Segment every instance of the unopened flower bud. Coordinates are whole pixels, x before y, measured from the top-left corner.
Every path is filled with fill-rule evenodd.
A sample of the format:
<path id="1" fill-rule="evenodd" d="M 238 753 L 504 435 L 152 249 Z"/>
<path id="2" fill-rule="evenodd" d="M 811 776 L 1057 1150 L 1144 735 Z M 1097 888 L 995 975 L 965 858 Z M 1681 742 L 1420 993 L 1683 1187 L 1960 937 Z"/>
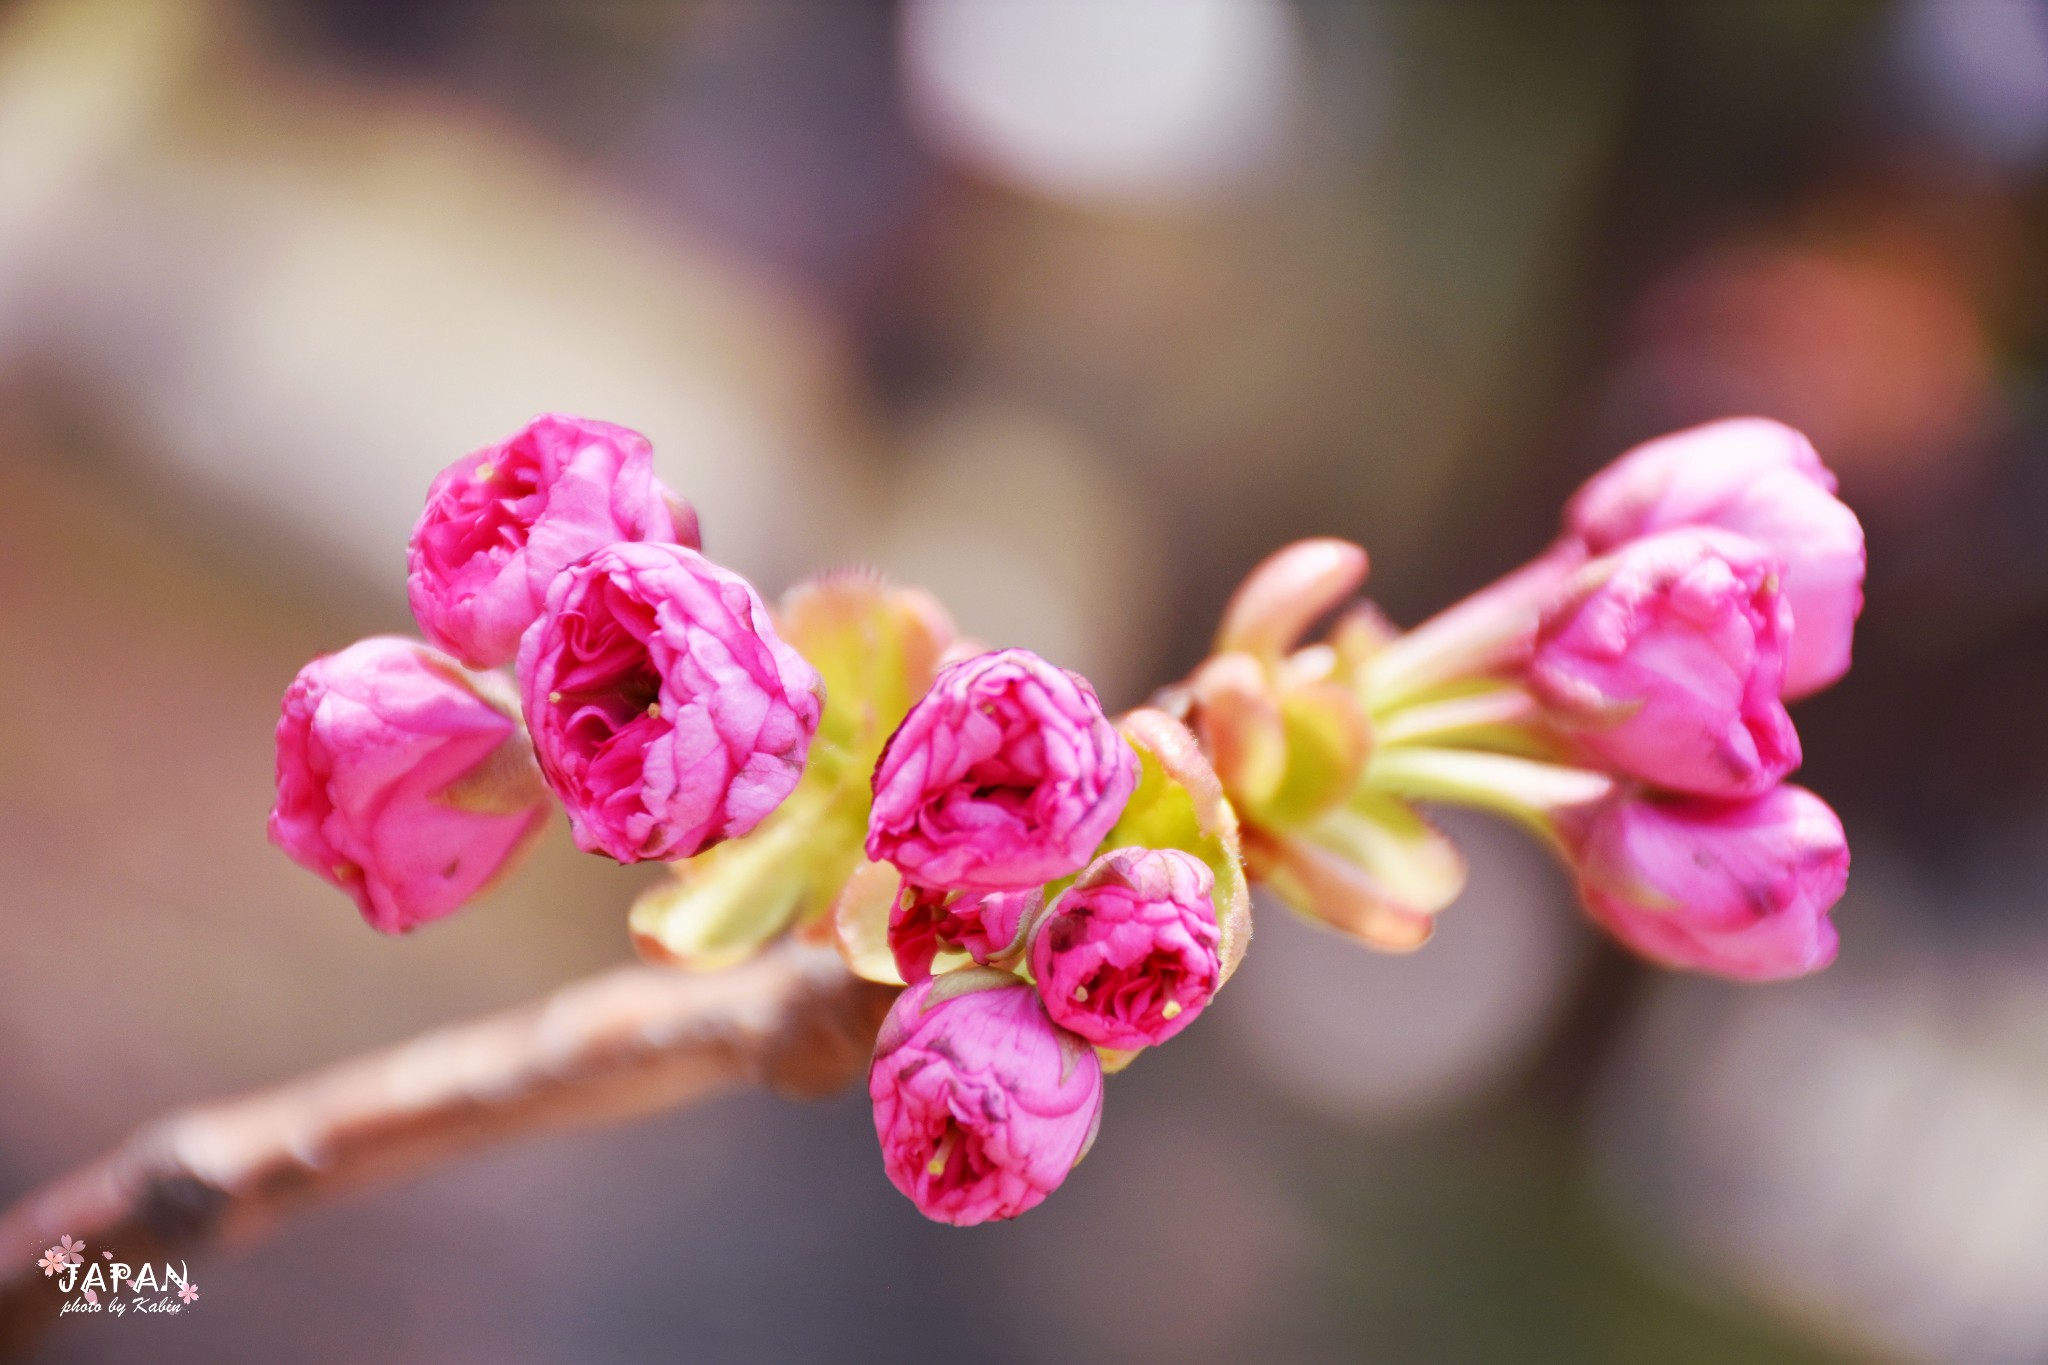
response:
<path id="1" fill-rule="evenodd" d="M 1240 651 L 1211 656 L 1189 679 L 1190 720 L 1231 799 L 1246 819 L 1271 827 L 1291 827 L 1305 822 L 1343 801 L 1357 786 L 1372 746 L 1371 723 L 1356 691 L 1329 674 L 1339 660 L 1335 650 L 1320 647 L 1301 651 L 1276 668 Z"/>
<path id="2" fill-rule="evenodd" d="M 932 975 L 934 961 L 940 953 L 966 954 L 978 964 L 988 965 L 1012 951 L 1026 920 L 1035 913 L 1043 897 L 1039 890 L 1001 892 L 944 891 L 904 884 L 889 917 L 888 943 L 900 975 L 906 983 L 920 981 Z"/>
<path id="3" fill-rule="evenodd" d="M 1006 649 L 947 665 L 890 738 L 873 773 L 873 800 L 866 846 L 870 859 L 890 861 L 910 884 L 982 891 L 1023 890 L 1068 875 L 1083 867 L 1124 808 L 1137 780 L 1137 758 L 1105 716 L 1088 682 L 1022 649 Z"/>
<path id="4" fill-rule="evenodd" d="M 887 1176 L 928 1218 L 962 1227 L 1017 1216 L 1043 1201 L 1085 1154 L 1100 1122 L 1103 1072 L 1092 1048 L 1051 1022 L 1032 987 L 1001 972 L 971 969 L 912 985 L 897 998 L 878 1037 L 868 1083 Z"/>
<path id="5" fill-rule="evenodd" d="M 1315 538 L 1289 544 L 1259 563 L 1241 584 L 1226 607 L 1215 645 L 1217 654 L 1240 650 L 1260 657 L 1276 657 L 1291 649 L 1318 618 L 1335 608 L 1359 588 L 1368 571 L 1367 551 L 1352 542 L 1331 538 Z"/>
<path id="6" fill-rule="evenodd" d="M 1857 517 L 1834 494 L 1837 483 L 1804 436 L 1783 424 L 1757 417 L 1713 422 L 1636 446 L 1590 480 L 1567 506 L 1566 525 L 1599 555 L 1636 538 L 1686 526 L 1718 527 L 1755 540 L 1783 566 L 1783 589 L 1794 622 L 1784 690 L 1788 699 L 1808 695 L 1838 680 L 1849 668 L 1854 624 L 1861 609 L 1865 562 L 1864 535 Z"/>
<path id="7" fill-rule="evenodd" d="M 1187 680 L 1192 709 L 1190 720 L 1226 792 L 1242 811 L 1260 811 L 1279 791 L 1288 767 L 1288 739 L 1277 686 L 1268 669 L 1255 657 L 1239 650 L 1212 655 Z"/>
<path id="8" fill-rule="evenodd" d="M 1099 857 L 1059 899 L 1033 932 L 1029 959 L 1046 1007 L 1055 1022 L 1102 1048 L 1125 1050 L 1160 1044 L 1186 1027 L 1206 1006 L 1220 985 L 1219 936 L 1213 896 L 1214 876 L 1200 860 L 1180 850 L 1124 848 Z"/>
<path id="9" fill-rule="evenodd" d="M 684 858 L 753 829 L 791 793 L 803 770 L 822 707 L 822 684 L 816 671 L 776 634 L 763 603 L 744 579 L 686 548 L 671 544 L 621 542 L 600 550 L 558 575 L 520 650 L 518 669 L 525 715 L 545 777 L 566 805 L 578 847 L 625 862 Z"/>
<path id="10" fill-rule="evenodd" d="M 428 638 L 474 667 L 498 666 L 513 660 L 525 630 L 538 617 L 555 574 L 586 555 L 616 541 L 676 542 L 695 549 L 699 543 L 696 514 L 654 476 L 651 447 L 641 434 L 613 424 L 560 414 L 541 415 L 505 442 L 473 452 L 446 469 L 435 479 L 410 542 L 407 592 L 414 615 Z"/>
<path id="11" fill-rule="evenodd" d="M 1763 548 L 1741 536 L 1694 528 L 1637 540 L 1584 571 L 1575 590 L 1546 614 L 1526 675 L 1530 691 L 1590 754 L 1620 772 L 1677 791 L 1730 798 L 1760 794 L 1799 765 L 1799 739 L 1780 697 L 1794 620 L 1779 591 L 1779 564 Z"/>
<path id="12" fill-rule="evenodd" d="M 269 817 L 269 837 L 291 857 L 353 896 L 365 920 L 381 932 L 402 933 L 454 911 L 496 879 L 543 828 L 550 804 L 509 698 L 495 698 L 492 680 L 470 676 L 452 659 L 417 641 L 375 636 L 306 665 L 286 692 L 276 733 L 277 802 Z"/>
<path id="13" fill-rule="evenodd" d="M 1839 940 L 1828 914 L 1845 889 L 1850 857 L 1842 826 L 1832 810 L 1814 793 L 1784 784 L 1753 800 L 1731 803 L 1622 794 L 1596 810 L 1582 837 L 1578 862 L 1581 893 L 1590 914 L 1632 949 L 1659 963 L 1745 980 L 1776 980 L 1806 975 L 1831 963 Z"/>

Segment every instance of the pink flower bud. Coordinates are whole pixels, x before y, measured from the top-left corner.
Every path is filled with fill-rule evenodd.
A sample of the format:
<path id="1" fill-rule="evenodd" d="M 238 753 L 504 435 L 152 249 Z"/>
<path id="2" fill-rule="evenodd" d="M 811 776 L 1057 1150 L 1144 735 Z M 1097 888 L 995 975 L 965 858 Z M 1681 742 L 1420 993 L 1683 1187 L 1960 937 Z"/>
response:
<path id="1" fill-rule="evenodd" d="M 1591 914 L 1626 944 L 1658 963 L 1746 980 L 1781 980 L 1817 971 L 1834 960 L 1839 939 L 1827 914 L 1844 892 L 1850 857 L 1842 826 L 1832 810 L 1811 791 L 1784 784 L 1755 799 L 1736 803 L 1623 795 L 1595 811 L 1580 846 L 1580 891 Z"/>
<path id="2" fill-rule="evenodd" d="M 1794 624 L 1784 689 L 1785 697 L 1797 699 L 1838 681 L 1849 667 L 1854 623 L 1861 609 L 1866 556 L 1862 528 L 1854 513 L 1834 496 L 1836 482 L 1802 434 L 1773 420 L 1749 418 L 1714 422 L 1643 444 L 1624 454 L 1586 484 L 1567 507 L 1566 524 L 1598 555 L 1643 535 L 1688 526 L 1719 527 L 1753 539 L 1783 565 L 1783 590 Z"/>
<path id="3" fill-rule="evenodd" d="M 454 911 L 493 881 L 542 829 L 550 804 L 509 701 L 488 699 L 489 680 L 469 676 L 452 659 L 421 643 L 392 637 L 373 637 L 307 664 L 286 692 L 277 729 L 276 804 L 269 817 L 269 837 L 289 856 L 349 893 L 372 928 L 399 934 Z"/>
<path id="4" fill-rule="evenodd" d="M 870 859 L 893 862 L 908 882 L 923 886 L 990 891 L 1027 889 L 1083 868 L 1122 811 L 1137 783 L 1137 758 L 1105 716 L 1088 682 L 1022 649 L 1007 649 L 945 666 L 887 743 L 873 775 L 873 800 L 866 847 Z"/>
<path id="5" fill-rule="evenodd" d="M 1060 1184 L 1092 1143 L 1102 1108 L 1102 1070 L 1093 1049 L 1052 1023 L 1030 985 L 996 972 L 972 969 L 912 985 L 899 996 L 880 1031 L 870 1072 L 869 1091 L 888 1178 L 929 1218 L 962 1227 L 1016 1216 L 1035 1206 Z"/>
<path id="6" fill-rule="evenodd" d="M 1800 763 L 1800 744 L 1780 696 L 1793 622 L 1779 591 L 1777 562 L 1755 543 L 1721 531 L 1680 530 L 1636 541 L 1582 573 L 1575 588 L 1545 615 L 1526 674 L 1529 690 L 1592 756 L 1622 773 L 1673 790 L 1729 798 L 1761 794 Z"/>
<path id="7" fill-rule="evenodd" d="M 504 443 L 475 451 L 444 470 L 435 480 L 411 539 L 408 560 L 408 596 L 416 619 L 429 638 L 475 667 L 499 666 L 514 659 L 524 630 L 537 618 L 555 574 L 593 551 L 617 541 L 678 542 L 695 549 L 699 543 L 695 513 L 655 478 L 648 440 L 625 427 L 567 415 L 544 414 Z"/>
<path id="8" fill-rule="evenodd" d="M 1034 932 L 1029 958 L 1048 1012 L 1056 1023 L 1099 1046 L 1122 1051 L 1162 1043 L 1183 1029 L 1204 1009 L 1220 984 L 1219 935 L 1213 898 L 1214 876 L 1199 859 L 1175 849 L 1123 848 L 1098 858 L 1056 903 Z"/>
<path id="9" fill-rule="evenodd" d="M 1043 898 L 1039 890 L 987 893 L 964 891 L 948 892 L 904 884 L 890 913 L 887 940 L 900 975 L 907 982 L 917 982 L 932 975 L 933 963 L 939 952 L 965 953 L 978 964 L 987 965 L 1011 949 L 1027 916 L 1034 912 Z"/>
<path id="10" fill-rule="evenodd" d="M 560 573 L 548 593 L 544 610 L 523 639 L 518 662 L 524 712 L 545 777 L 566 805 L 578 847 L 625 862 L 687 858 L 727 838 L 747 834 L 788 796 L 801 775 L 822 708 L 822 684 L 815 670 L 776 635 L 763 603 L 744 579 L 688 549 L 672 544 L 618 542 Z"/>

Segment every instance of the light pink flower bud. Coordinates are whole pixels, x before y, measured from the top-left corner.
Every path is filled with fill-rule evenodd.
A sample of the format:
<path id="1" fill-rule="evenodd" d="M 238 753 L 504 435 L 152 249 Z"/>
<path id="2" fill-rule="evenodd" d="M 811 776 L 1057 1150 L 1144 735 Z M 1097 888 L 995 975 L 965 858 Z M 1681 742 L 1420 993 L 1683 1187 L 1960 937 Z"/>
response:
<path id="1" fill-rule="evenodd" d="M 1137 783 L 1137 758 L 1106 718 L 1090 684 L 1025 650 L 1007 648 L 947 665 L 889 740 L 875 769 L 867 848 L 870 859 L 893 862 L 908 882 L 923 886 L 989 891 L 1026 890 L 1083 868 L 1119 816 Z"/>
<path id="2" fill-rule="evenodd" d="M 1592 756 L 1622 773 L 1673 790 L 1729 798 L 1761 794 L 1800 763 L 1800 744 L 1780 696 L 1793 622 L 1778 587 L 1779 563 L 1752 541 L 1715 530 L 1680 530 L 1636 541 L 1582 572 L 1575 589 L 1545 615 L 1526 674 L 1529 690 Z"/>
<path id="3" fill-rule="evenodd" d="M 1180 1032 L 1203 1010 L 1220 985 L 1219 934 L 1213 900 L 1214 876 L 1199 859 L 1175 849 L 1123 848 L 1098 858 L 1062 896 L 1034 930 L 1029 958 L 1047 1009 L 1055 1022 L 1098 1046 L 1122 1051 L 1160 1043 Z"/>
<path id="4" fill-rule="evenodd" d="M 375 636 L 304 667 L 284 695 L 277 731 L 277 800 L 269 818 L 269 838 L 296 860 L 353 896 L 367 922 L 380 931 L 399 934 L 454 911 L 494 880 L 542 828 L 550 805 L 508 697 L 495 701 L 485 695 L 492 680 L 473 677 L 440 652 L 415 641 Z"/>
<path id="5" fill-rule="evenodd" d="M 408 595 L 415 617 L 429 638 L 476 668 L 511 662 L 526 628 L 537 618 L 555 574 L 588 554 L 617 541 L 677 542 L 695 549 L 699 543 L 696 514 L 654 477 L 650 444 L 638 433 L 614 424 L 550 413 L 537 418 L 508 441 L 473 452 L 443 471 L 434 481 L 411 539 L 408 558 Z"/>
<path id="6" fill-rule="evenodd" d="M 936 956 L 943 951 L 966 953 L 978 964 L 987 965 L 1011 949 L 1027 916 L 1035 911 L 1043 898 L 1038 890 L 988 893 L 965 891 L 948 892 L 904 884 L 889 917 L 887 940 L 901 977 L 910 983 L 930 977 Z"/>
<path id="7" fill-rule="evenodd" d="M 1832 810 L 1812 792 L 1783 784 L 1753 801 L 1724 803 L 1682 798 L 1618 797 L 1595 812 L 1580 845 L 1579 871 L 1582 896 L 1591 914 L 1626 944 L 1659 963 L 1746 980 L 1782 980 L 1818 971 L 1834 959 L 1839 938 L 1827 914 L 1844 892 L 1850 859 L 1843 828 Z"/>
<path id="8" fill-rule="evenodd" d="M 549 591 L 543 613 L 524 637 L 517 662 L 525 715 L 546 779 L 566 804 L 578 847 L 626 862 L 687 858 L 725 839 L 746 834 L 778 806 L 798 783 L 821 712 L 823 686 L 816 671 L 776 635 L 763 603 L 744 579 L 680 545 L 624 542 L 608 546 L 561 573 Z"/>
<path id="9" fill-rule="evenodd" d="M 1062 1182 L 1093 1141 L 1102 1109 L 1102 1072 L 1094 1050 L 1052 1023 L 1031 986 L 993 971 L 972 969 L 912 985 L 899 996 L 880 1031 L 868 1084 L 887 1177 L 929 1218 L 961 1227 L 1013 1217 L 1037 1205 Z"/>
<path id="10" fill-rule="evenodd" d="M 1294 542 L 1271 555 L 1254 568 L 1227 603 L 1214 645 L 1215 653 L 1245 652 L 1262 658 L 1276 658 L 1294 648 L 1313 623 L 1353 594 L 1366 577 L 1370 560 L 1362 546 L 1332 538 L 1315 538 Z"/>
<path id="11" fill-rule="evenodd" d="M 1837 681 L 1849 668 L 1854 623 L 1862 608 L 1865 553 L 1863 531 L 1854 513 L 1834 496 L 1836 481 L 1803 435 L 1782 424 L 1757 417 L 1713 422 L 1643 444 L 1622 455 L 1581 489 L 1566 509 L 1567 525 L 1598 555 L 1638 537 L 1687 526 L 1714 526 L 1752 538 L 1783 565 L 1783 592 L 1791 607 L 1794 626 L 1783 693 L 1794 700 Z"/>

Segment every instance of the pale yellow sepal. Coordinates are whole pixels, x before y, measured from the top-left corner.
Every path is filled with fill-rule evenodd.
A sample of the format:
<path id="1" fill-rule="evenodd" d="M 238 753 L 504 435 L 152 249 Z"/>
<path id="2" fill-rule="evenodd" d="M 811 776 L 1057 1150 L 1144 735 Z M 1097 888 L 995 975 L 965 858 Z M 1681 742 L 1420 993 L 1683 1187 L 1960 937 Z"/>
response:
<path id="1" fill-rule="evenodd" d="M 865 979 L 887 985 L 905 985 L 887 940 L 889 918 L 902 886 L 901 877 L 891 865 L 863 860 L 848 878 L 833 905 L 830 916 L 834 942 L 852 972 Z"/>
<path id="2" fill-rule="evenodd" d="M 864 778 L 884 742 L 910 708 L 926 692 L 955 631 L 941 604 L 922 590 L 891 587 L 875 574 L 844 570 L 802 582 L 785 593 L 776 609 L 777 626 L 784 638 L 816 668 L 826 683 L 827 703 L 817 737 L 827 759 L 840 758 Z"/>
<path id="3" fill-rule="evenodd" d="M 801 788 L 748 837 L 724 843 L 691 860 L 673 865 L 673 879 L 643 892 L 630 911 L 629 927 L 637 950 L 646 958 L 701 970 L 718 970 L 745 960 L 794 922 L 824 913 L 858 861 L 860 826 L 834 794 Z"/>
<path id="4" fill-rule="evenodd" d="M 1095 1049 L 1104 1075 L 1112 1075 L 1121 1072 L 1140 1056 L 1145 1049 L 1112 1049 L 1099 1047 Z"/>
<path id="5" fill-rule="evenodd" d="M 1457 846 L 1404 801 L 1367 790 L 1304 829 L 1283 834 L 1248 830 L 1245 849 L 1253 872 L 1300 912 L 1384 951 L 1405 952 L 1420 947 L 1433 931 L 1433 916 L 1454 901 L 1463 888 L 1467 871 Z"/>

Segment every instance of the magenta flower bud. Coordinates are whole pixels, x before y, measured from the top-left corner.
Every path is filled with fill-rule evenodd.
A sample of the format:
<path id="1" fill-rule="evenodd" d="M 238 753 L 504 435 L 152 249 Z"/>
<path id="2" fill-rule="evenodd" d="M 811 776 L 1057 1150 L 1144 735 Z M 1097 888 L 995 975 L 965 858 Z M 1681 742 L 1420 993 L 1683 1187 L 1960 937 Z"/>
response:
<path id="1" fill-rule="evenodd" d="M 1034 931 L 1029 957 L 1046 1009 L 1056 1023 L 1100 1047 L 1124 1051 L 1161 1043 L 1184 1029 L 1206 1006 L 1220 985 L 1219 934 L 1213 900 L 1214 878 L 1209 868 L 1191 854 L 1171 849 L 1123 848 L 1098 858 L 1056 903 Z"/>
<path id="2" fill-rule="evenodd" d="M 871 860 L 892 862 L 912 885 L 985 891 L 1023 890 L 1063 877 L 1082 868 L 1120 815 L 1137 782 L 1137 758 L 1107 719 L 1090 684 L 1023 649 L 1008 649 L 965 659 L 945 667 L 888 741 L 876 766 L 866 848 Z"/>
<path id="3" fill-rule="evenodd" d="M 1779 593 L 1779 563 L 1754 542 L 1716 530 L 1680 530 L 1636 541 L 1582 573 L 1573 589 L 1545 615 L 1526 674 L 1529 690 L 1593 757 L 1622 773 L 1676 791 L 1729 798 L 1758 795 L 1799 765 L 1801 752 L 1796 732 L 1780 698 L 1788 645 L 1794 633 L 1791 611 Z"/>
<path id="4" fill-rule="evenodd" d="M 600 550 L 557 576 L 540 617 L 525 635 L 517 660 L 523 707 L 544 776 L 567 807 L 578 847 L 625 862 L 685 858 L 756 827 L 796 786 L 821 715 L 823 686 L 817 672 L 775 633 L 765 606 L 744 579 L 679 545 L 621 542 Z"/>
<path id="5" fill-rule="evenodd" d="M 1026 920 L 1043 901 L 1039 890 L 986 893 L 963 891 L 948 892 L 905 884 L 890 914 L 886 939 L 904 982 L 922 981 L 932 974 L 934 960 L 940 952 L 965 953 L 980 965 L 988 965 L 1012 949 Z"/>
<path id="6" fill-rule="evenodd" d="M 453 912 L 497 878 L 542 829 L 550 804 L 508 697 L 494 700 L 486 691 L 494 681 L 471 676 L 440 652 L 415 641 L 376 636 L 305 665 L 286 692 L 276 733 L 276 804 L 269 817 L 269 837 L 291 857 L 350 894 L 371 927 L 394 935 Z"/>
<path id="7" fill-rule="evenodd" d="M 1783 694 L 1792 700 L 1822 689 L 1839 679 L 1849 668 L 1854 624 L 1862 608 L 1865 553 L 1863 531 L 1854 513 L 1833 495 L 1837 484 L 1804 436 L 1785 425 L 1759 417 L 1714 422 L 1651 441 L 1624 454 L 1585 484 L 1566 509 L 1567 525 L 1598 555 L 1644 535 L 1689 526 L 1721 527 L 1757 542 L 1783 565 L 1783 591 L 1794 622 Z"/>
<path id="8" fill-rule="evenodd" d="M 539 615 L 550 585 L 561 570 L 597 549 L 618 541 L 678 542 L 694 549 L 699 543 L 695 513 L 655 478 L 650 444 L 639 433 L 608 423 L 560 414 L 543 415 L 505 442 L 473 452 L 443 471 L 434 482 L 408 548 L 408 597 L 415 617 L 428 638 L 478 669 L 512 661 L 525 630 Z"/>
<path id="9" fill-rule="evenodd" d="M 1100 1064 L 1092 1048 L 1052 1023 L 1031 986 L 998 972 L 970 969 L 910 986 L 898 997 L 879 1033 L 868 1084 L 887 1177 L 929 1218 L 961 1227 L 1015 1217 L 1042 1202 L 1085 1154 L 1099 1125 L 1103 1096 Z"/>
<path id="10" fill-rule="evenodd" d="M 1635 951 L 1665 965 L 1755 981 L 1794 978 L 1822 969 L 1836 957 L 1838 938 L 1828 913 L 1845 890 L 1850 858 L 1843 828 L 1832 810 L 1811 791 L 1783 784 L 1757 799 L 1737 803 L 1627 796 L 1614 799 L 1595 812 L 1580 844 L 1579 873 L 1582 896 L 1592 916 Z"/>

